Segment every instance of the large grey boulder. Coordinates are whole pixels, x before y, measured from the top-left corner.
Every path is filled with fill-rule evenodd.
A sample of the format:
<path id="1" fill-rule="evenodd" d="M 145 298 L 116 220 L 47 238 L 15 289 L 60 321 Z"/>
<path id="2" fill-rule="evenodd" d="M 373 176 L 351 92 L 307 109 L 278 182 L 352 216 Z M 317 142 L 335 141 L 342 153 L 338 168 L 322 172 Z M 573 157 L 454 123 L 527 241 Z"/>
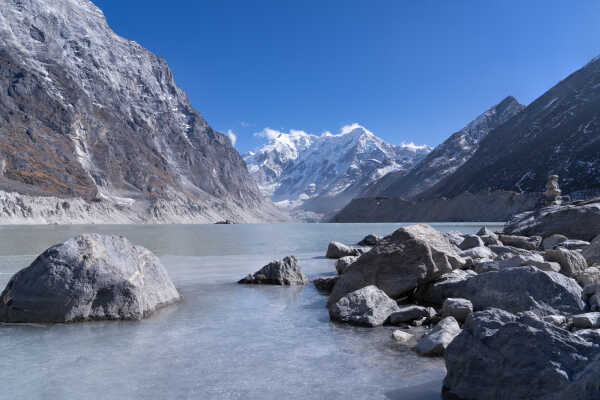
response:
<path id="1" fill-rule="evenodd" d="M 582 253 L 587 262 L 591 266 L 596 264 L 600 264 L 600 235 L 599 235 L 593 239 L 590 245 L 584 249 Z"/>
<path id="2" fill-rule="evenodd" d="M 84 234 L 68 240 L 45 251 L 28 267 L 16 273 L 10 280 L 0 296 L 0 322 L 72 322 L 90 320 L 139 320 L 149 315 L 157 309 L 180 300 L 179 294 L 158 258 L 150 251 L 142 247 L 131 244 L 126 238 L 119 236 L 107 236 L 96 234 Z"/>
<path id="3" fill-rule="evenodd" d="M 354 325 L 372 327 L 382 325 L 392 313 L 399 311 L 399 308 L 396 302 L 388 297 L 383 291 L 372 285 L 370 285 L 349 293 L 328 307 L 330 316 L 332 320 L 348 323 Z"/>
<path id="4" fill-rule="evenodd" d="M 460 333 L 461 329 L 457 321 L 454 317 L 449 316 L 441 320 L 431 331 L 421 338 L 416 347 L 417 353 L 424 356 L 442 356 L 445 350 L 455 337 Z"/>
<path id="5" fill-rule="evenodd" d="M 260 270 L 241 279 L 238 283 L 243 284 L 261 284 L 284 285 L 304 285 L 309 281 L 300 269 L 298 261 L 294 256 L 288 256 L 281 260 L 273 261 L 261 268 Z"/>
<path id="6" fill-rule="evenodd" d="M 513 234 L 524 235 L 538 235 L 545 237 L 555 234 L 560 234 L 565 235 L 569 238 L 590 241 L 595 237 L 600 235 L 600 199 L 593 199 L 587 201 L 577 202 L 557 207 L 549 207 L 516 215 L 504 228 L 504 232 Z"/>
<path id="7" fill-rule="evenodd" d="M 339 242 L 333 241 L 329 243 L 326 255 L 327 258 L 337 259 L 348 256 L 359 256 L 363 253 L 362 249 L 349 246 Z"/>
<path id="8" fill-rule="evenodd" d="M 545 259 L 549 261 L 558 262 L 561 266 L 561 270 L 560 272 L 569 277 L 575 278 L 584 272 L 587 267 L 587 262 L 583 255 L 579 251 L 565 249 L 559 247 L 545 252 Z"/>
<path id="9" fill-rule="evenodd" d="M 375 285 L 391 297 L 396 298 L 407 293 L 420 285 L 434 280 L 443 274 L 465 265 L 465 260 L 457 254 L 454 248 L 442 234 L 428 225 L 415 225 L 407 227 L 400 228 L 391 235 L 383 239 L 376 247 L 364 254 L 348 269 L 341 275 L 332 292 L 327 304 L 333 304 L 346 294 L 369 285 Z"/>
<path id="10" fill-rule="evenodd" d="M 442 393 L 445 400 L 467 399 L 472 400 L 500 400 L 517 399 L 540 400 L 562 400 L 567 399 L 592 400 L 600 398 L 600 386 L 597 381 L 600 370 L 600 347 L 592 341 L 529 315 L 516 316 L 498 309 L 489 309 L 472 315 L 466 322 L 461 333 L 447 347 L 444 355 L 447 371 Z"/>
<path id="11" fill-rule="evenodd" d="M 496 272 L 489 272 L 460 279 L 451 279 L 422 287 L 414 295 L 419 300 L 435 304 L 442 304 L 446 298 L 464 298 L 471 301 L 476 312 L 490 307 L 499 308 L 513 313 L 531 311 L 541 316 L 556 314 L 575 314 L 580 313 L 585 309 L 585 304 L 582 298 L 582 289 L 576 281 L 559 273 L 542 271 L 534 267 L 521 267 L 504 269 Z"/>

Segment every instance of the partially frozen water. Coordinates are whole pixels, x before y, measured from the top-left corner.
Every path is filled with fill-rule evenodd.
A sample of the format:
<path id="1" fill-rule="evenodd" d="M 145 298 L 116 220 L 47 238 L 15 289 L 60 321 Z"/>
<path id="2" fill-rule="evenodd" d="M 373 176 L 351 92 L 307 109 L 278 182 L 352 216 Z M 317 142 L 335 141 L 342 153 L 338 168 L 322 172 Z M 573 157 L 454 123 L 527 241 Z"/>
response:
<path id="1" fill-rule="evenodd" d="M 273 259 L 292 254 L 299 258 L 303 270 L 310 278 L 335 271 L 333 261 L 322 258 L 330 239 L 353 243 L 369 233 L 384 234 L 394 231 L 400 224 L 292 224 L 286 225 L 60 226 L 0 226 L 0 291 L 13 273 L 26 266 L 44 249 L 82 232 L 119 234 L 158 253 L 184 298 L 184 302 L 163 310 L 142 322 L 103 322 L 44 325 L 0 325 L 0 399 L 329 399 L 383 399 L 414 400 L 439 399 L 444 369 L 442 360 L 422 358 L 391 340 L 392 327 L 356 328 L 330 322 L 325 306 L 326 298 L 318 293 L 312 284 L 300 287 L 248 286 L 235 284 L 237 280 Z M 481 225 L 433 224 L 440 230 L 476 231 Z"/>

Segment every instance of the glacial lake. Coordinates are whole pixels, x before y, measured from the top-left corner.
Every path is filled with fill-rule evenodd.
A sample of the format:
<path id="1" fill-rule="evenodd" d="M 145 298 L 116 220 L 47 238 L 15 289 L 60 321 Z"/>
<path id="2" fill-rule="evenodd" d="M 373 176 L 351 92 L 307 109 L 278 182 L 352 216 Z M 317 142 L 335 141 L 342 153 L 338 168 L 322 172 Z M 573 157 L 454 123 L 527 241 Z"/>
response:
<path id="1" fill-rule="evenodd" d="M 184 299 L 180 304 L 169 307 L 140 322 L 101 322 L 43 325 L 0 325 L 0 398 L 13 400 L 50 399 L 319 399 L 368 399 L 427 400 L 440 399 L 441 382 L 445 374 L 443 360 L 423 358 L 391 339 L 393 327 L 357 328 L 330 322 L 325 305 L 327 299 L 310 284 L 302 287 L 246 286 L 235 283 L 242 277 L 257 270 L 272 259 L 295 254 L 309 278 L 335 272 L 334 261 L 323 257 L 330 239 L 353 244 L 369 233 L 388 234 L 403 225 L 398 223 L 382 224 L 177 225 L 0 226 L 0 289 L 4 288 L 12 274 L 28 265 L 41 251 L 80 233 L 91 232 L 122 235 L 158 254 Z M 469 233 L 477 231 L 483 224 L 431 224 L 441 231 L 456 230 Z"/>

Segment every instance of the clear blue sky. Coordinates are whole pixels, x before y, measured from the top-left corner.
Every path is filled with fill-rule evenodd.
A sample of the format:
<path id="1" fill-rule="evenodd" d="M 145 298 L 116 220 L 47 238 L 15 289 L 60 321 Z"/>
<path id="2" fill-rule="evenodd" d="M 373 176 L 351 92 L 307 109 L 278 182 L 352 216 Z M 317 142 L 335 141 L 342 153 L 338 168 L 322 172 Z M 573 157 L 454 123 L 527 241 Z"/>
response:
<path id="1" fill-rule="evenodd" d="M 487 108 L 511 94 L 525 105 L 600 53 L 600 0 L 558 1 L 428 1 L 246 0 L 235 1 L 93 0 L 104 12 L 112 28 L 121 35 L 136 41 L 167 60 L 174 72 L 176 83 L 186 91 L 194 105 L 214 128 L 222 132 L 233 130 L 238 136 L 237 147 L 240 153 L 256 148 L 260 141 L 252 135 L 267 126 L 279 130 L 300 129 L 313 133 L 336 132 L 342 126 L 356 121 L 391 143 L 413 142 L 436 145 Z"/>

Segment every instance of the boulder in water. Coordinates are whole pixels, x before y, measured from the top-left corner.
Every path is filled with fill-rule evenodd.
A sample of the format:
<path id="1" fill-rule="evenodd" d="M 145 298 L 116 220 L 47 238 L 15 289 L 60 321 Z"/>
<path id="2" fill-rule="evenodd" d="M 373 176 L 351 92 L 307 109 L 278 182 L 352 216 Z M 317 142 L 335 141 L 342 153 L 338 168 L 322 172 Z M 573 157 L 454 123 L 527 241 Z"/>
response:
<path id="1" fill-rule="evenodd" d="M 273 261 L 266 265 L 254 274 L 250 274 L 246 277 L 240 280 L 238 283 L 243 284 L 261 284 L 284 285 L 304 285 L 309 281 L 300 269 L 297 259 L 293 256 L 289 256 L 277 261 Z"/>
<path id="2" fill-rule="evenodd" d="M 180 300 L 180 296 L 159 259 L 150 251 L 140 246 L 133 245 L 125 237 L 94 234 L 84 234 L 68 240 L 45 251 L 28 267 L 18 272 L 13 276 L 0 296 L 0 322 L 71 322 L 91 320 L 140 320 L 160 308 Z"/>
<path id="3" fill-rule="evenodd" d="M 366 326 L 372 327 L 382 325 L 392 313 L 399 311 L 399 308 L 396 302 L 388 297 L 383 291 L 372 285 L 370 285 L 347 294 L 341 298 L 335 303 L 329 306 L 329 313 L 332 320 L 349 323 L 353 325 Z"/>

